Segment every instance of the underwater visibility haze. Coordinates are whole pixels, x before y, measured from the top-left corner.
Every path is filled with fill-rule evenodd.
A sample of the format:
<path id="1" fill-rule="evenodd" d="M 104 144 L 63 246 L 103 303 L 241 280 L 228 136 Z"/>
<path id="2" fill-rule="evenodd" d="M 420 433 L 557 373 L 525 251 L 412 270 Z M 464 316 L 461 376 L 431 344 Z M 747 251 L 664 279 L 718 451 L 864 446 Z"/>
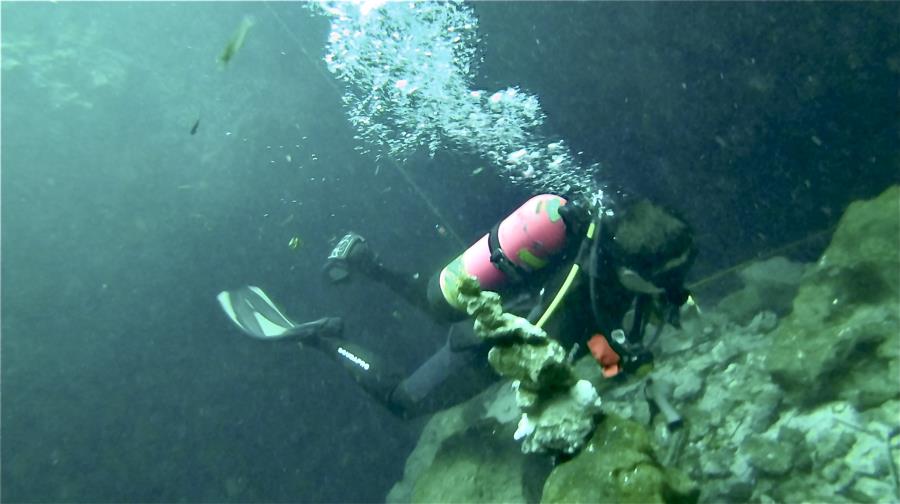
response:
<path id="1" fill-rule="evenodd" d="M 2 337 L 0 360 L 0 500 L 7 502 L 158 502 L 599 501 L 678 496 L 688 502 L 794 501 L 887 502 L 900 500 L 900 284 L 900 94 L 900 9 L 896 3 L 392 2 L 3 2 L 0 6 Z M 325 260 L 348 231 L 360 233 L 388 266 L 428 279 L 533 195 L 545 192 L 592 203 L 597 212 L 614 215 L 622 202 L 641 196 L 671 209 L 690 224 L 699 253 L 686 282 L 699 308 L 655 340 L 653 380 L 604 380 L 590 353 L 573 367 L 599 389 L 604 416 L 584 451 L 570 460 L 520 453 L 520 421 L 503 414 L 502 392 L 429 417 L 402 419 L 374 401 L 337 365 L 306 345 L 261 343 L 242 334 L 216 300 L 219 292 L 258 285 L 294 320 L 342 317 L 345 339 L 383 352 L 410 373 L 445 344 L 447 329 L 374 281 L 356 280 L 335 286 L 323 272 Z M 624 486 L 621 495 L 590 493 L 616 485 L 595 480 L 586 466 L 610 468 L 626 459 L 665 477 L 665 491 Z M 653 393 L 668 397 L 672 411 L 653 402 Z"/>

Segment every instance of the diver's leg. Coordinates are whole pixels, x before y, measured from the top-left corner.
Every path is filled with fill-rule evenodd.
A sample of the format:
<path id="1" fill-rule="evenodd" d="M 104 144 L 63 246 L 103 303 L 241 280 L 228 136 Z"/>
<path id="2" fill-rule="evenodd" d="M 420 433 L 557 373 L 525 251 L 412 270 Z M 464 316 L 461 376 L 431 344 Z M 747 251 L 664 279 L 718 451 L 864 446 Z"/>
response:
<path id="1" fill-rule="evenodd" d="M 274 342 L 300 342 L 301 346 L 309 346 L 321 352 L 345 368 L 366 392 L 394 413 L 408 417 L 407 405 L 417 403 L 428 386 L 421 383 L 441 383 L 455 368 L 444 363 L 447 359 L 440 354 L 430 360 L 438 364 L 428 373 L 424 373 L 425 365 L 417 372 L 407 386 L 398 388 L 404 376 L 399 367 L 370 351 L 343 339 L 343 323 L 340 318 L 328 317 L 305 323 L 297 323 L 286 317 L 265 292 L 255 286 L 247 286 L 237 289 L 220 292 L 217 298 L 224 312 L 242 332 L 258 340 Z M 420 377 L 426 374 L 431 376 L 427 381 Z"/>
<path id="2" fill-rule="evenodd" d="M 301 345 L 314 348 L 342 366 L 368 395 L 394 413 L 399 413 L 392 401 L 392 394 L 404 377 L 399 367 L 373 352 L 358 345 L 334 336 L 316 336 L 302 340 Z"/>
<path id="3" fill-rule="evenodd" d="M 457 345 L 469 339 L 464 335 L 454 335 L 453 330 L 465 324 L 458 324 L 453 327 L 447 343 L 434 354 L 407 378 L 400 382 L 391 396 L 391 401 L 398 413 L 407 418 L 428 414 L 450 407 L 471 397 L 487 387 L 496 380 L 496 375 L 487 363 L 487 347 L 481 344 Z M 467 332 L 465 327 L 462 332 Z"/>
<path id="4" fill-rule="evenodd" d="M 351 272 L 358 272 L 373 280 L 386 286 L 409 303 L 425 311 L 430 312 L 428 297 L 428 280 L 420 275 L 397 271 L 387 267 L 376 253 L 369 246 L 366 240 L 356 233 L 350 232 L 341 239 L 329 255 L 324 269 L 330 280 L 334 283 L 342 282 L 350 277 Z"/>
<path id="5" fill-rule="evenodd" d="M 467 318 L 466 313 L 451 306 L 445 299 L 439 283 L 439 273 L 427 278 L 417 274 L 400 273 L 386 267 L 378 260 L 366 275 L 370 278 L 386 286 L 409 303 L 430 316 L 434 321 L 446 323 L 455 323 Z"/>
<path id="6" fill-rule="evenodd" d="M 314 348 L 338 363 L 349 373 L 365 392 L 391 412 L 403 418 L 411 418 L 446 408 L 475 394 L 493 381 L 494 374 L 487 365 L 485 346 L 472 343 L 464 334 L 470 330 L 464 325 L 457 325 L 456 329 L 462 326 L 461 335 L 454 336 L 453 328 L 447 343 L 408 377 L 404 378 L 399 366 L 369 350 L 334 335 L 309 335 L 302 341 L 302 345 Z"/>
<path id="7" fill-rule="evenodd" d="M 411 305 L 416 307 L 425 312 L 430 313 L 430 309 L 427 292 L 428 284 L 428 280 L 418 273 L 413 274 L 400 272 L 390 269 L 378 260 L 366 275 L 372 279 L 384 285 Z"/>

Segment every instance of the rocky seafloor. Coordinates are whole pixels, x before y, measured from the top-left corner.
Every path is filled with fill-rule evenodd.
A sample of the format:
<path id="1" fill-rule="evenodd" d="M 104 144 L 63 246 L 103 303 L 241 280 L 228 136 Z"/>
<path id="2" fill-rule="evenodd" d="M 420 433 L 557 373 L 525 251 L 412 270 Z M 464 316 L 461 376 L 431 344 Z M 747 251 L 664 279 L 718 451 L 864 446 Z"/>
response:
<path id="1" fill-rule="evenodd" d="M 622 382 L 602 380 L 597 364 L 588 357 L 577 362 L 578 375 L 593 382 L 601 392 L 603 415 L 585 449 L 567 461 L 542 455 L 523 455 L 513 437 L 519 415 L 509 383 L 501 383 L 468 402 L 432 416 L 406 466 L 404 477 L 387 496 L 392 502 L 900 502 L 900 210 L 900 187 L 894 186 L 875 199 L 850 204 L 819 261 L 807 264 L 776 257 L 751 264 L 738 272 L 744 286 L 702 310 L 684 309 L 682 329 L 665 328 L 653 347 L 657 362 L 651 375 Z M 663 395 L 675 409 L 668 415 L 647 398 L 651 390 Z"/>

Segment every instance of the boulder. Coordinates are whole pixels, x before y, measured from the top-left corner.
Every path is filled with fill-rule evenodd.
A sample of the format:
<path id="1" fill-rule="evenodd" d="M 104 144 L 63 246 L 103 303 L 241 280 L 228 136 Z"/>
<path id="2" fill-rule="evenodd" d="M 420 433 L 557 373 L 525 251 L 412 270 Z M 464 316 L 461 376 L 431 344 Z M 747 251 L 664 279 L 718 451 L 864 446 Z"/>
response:
<path id="1" fill-rule="evenodd" d="M 696 502 L 700 491 L 683 473 L 663 467 L 653 458 L 648 431 L 640 424 L 614 416 L 607 416 L 598 426 L 593 437 L 584 450 L 570 460 L 556 467 L 546 481 L 541 502 L 608 502 L 629 503 Z"/>
<path id="2" fill-rule="evenodd" d="M 551 468 L 551 457 L 522 455 L 520 446 L 512 437 L 522 412 L 516 407 L 515 394 L 508 381 L 492 387 L 473 399 L 432 416 L 425 426 L 416 447 L 407 460 L 403 480 L 394 485 L 387 497 L 386 502 L 537 502 L 540 496 L 541 486 Z"/>
<path id="3" fill-rule="evenodd" d="M 482 422 L 448 438 L 439 448 L 433 461 L 421 474 L 415 484 L 411 501 L 428 503 L 447 502 L 465 502 L 469 503 L 488 502 L 538 502 L 540 484 L 533 484 L 542 480 L 550 463 L 548 458 L 535 455 L 527 456 L 522 454 L 520 447 L 512 438 L 513 430 L 508 426 L 499 426 L 492 422 Z"/>
<path id="4" fill-rule="evenodd" d="M 791 393 L 791 399 L 798 404 L 812 405 L 833 397 L 835 393 L 861 409 L 876 406 L 890 399 L 900 397 L 900 384 L 897 379 L 899 350 L 900 314 L 898 310 L 900 282 L 900 257 L 897 246 L 900 241 L 900 186 L 894 186 L 874 200 L 852 203 L 841 220 L 831 243 L 819 261 L 806 276 L 793 303 L 793 310 L 773 333 L 772 343 L 765 355 L 766 364 L 775 380 Z"/>
<path id="5" fill-rule="evenodd" d="M 805 264 L 793 262 L 783 257 L 777 256 L 766 260 L 754 262 L 740 270 L 738 274 L 745 287 L 730 294 L 721 300 L 717 307 L 718 311 L 729 316 L 732 320 L 740 324 L 748 324 L 760 311 L 769 310 L 778 315 L 782 315 L 790 311 L 791 304 L 808 266 Z"/>

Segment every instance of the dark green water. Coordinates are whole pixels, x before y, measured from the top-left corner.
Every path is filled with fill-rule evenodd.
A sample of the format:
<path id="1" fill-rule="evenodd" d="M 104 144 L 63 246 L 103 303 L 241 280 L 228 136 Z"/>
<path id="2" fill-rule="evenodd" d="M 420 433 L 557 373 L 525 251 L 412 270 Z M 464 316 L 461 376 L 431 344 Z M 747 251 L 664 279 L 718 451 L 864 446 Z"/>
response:
<path id="1" fill-rule="evenodd" d="M 460 251 L 447 228 L 472 241 L 527 196 L 523 188 L 509 188 L 488 169 L 473 177 L 478 161 L 458 151 L 414 158 L 407 167 L 421 194 L 389 167 L 359 155 L 334 82 L 321 63 L 329 22 L 298 5 L 285 3 L 2 3 L 2 327 L 2 500 L 9 502 L 246 502 L 379 501 L 398 478 L 421 424 L 402 422 L 370 402 L 339 370 L 311 353 L 248 342 L 229 326 L 213 298 L 222 289 L 250 283 L 262 286 L 299 318 L 344 315 L 358 340 L 385 349 L 411 368 L 443 342 L 441 329 L 372 284 L 330 289 L 319 273 L 332 239 L 351 229 L 365 233 L 389 263 L 428 274 Z M 696 279 L 833 226 L 850 200 L 873 196 L 900 179 L 898 141 L 899 10 L 896 4 L 603 3 L 477 3 L 484 59 L 475 85 L 489 90 L 515 85 L 539 96 L 551 129 L 603 169 L 597 176 L 611 188 L 652 197 L 681 210 L 695 225 L 701 250 Z M 256 19 L 244 45 L 224 69 L 215 60 L 245 15 Z M 286 245 L 295 235 L 304 242 L 296 251 Z"/>

